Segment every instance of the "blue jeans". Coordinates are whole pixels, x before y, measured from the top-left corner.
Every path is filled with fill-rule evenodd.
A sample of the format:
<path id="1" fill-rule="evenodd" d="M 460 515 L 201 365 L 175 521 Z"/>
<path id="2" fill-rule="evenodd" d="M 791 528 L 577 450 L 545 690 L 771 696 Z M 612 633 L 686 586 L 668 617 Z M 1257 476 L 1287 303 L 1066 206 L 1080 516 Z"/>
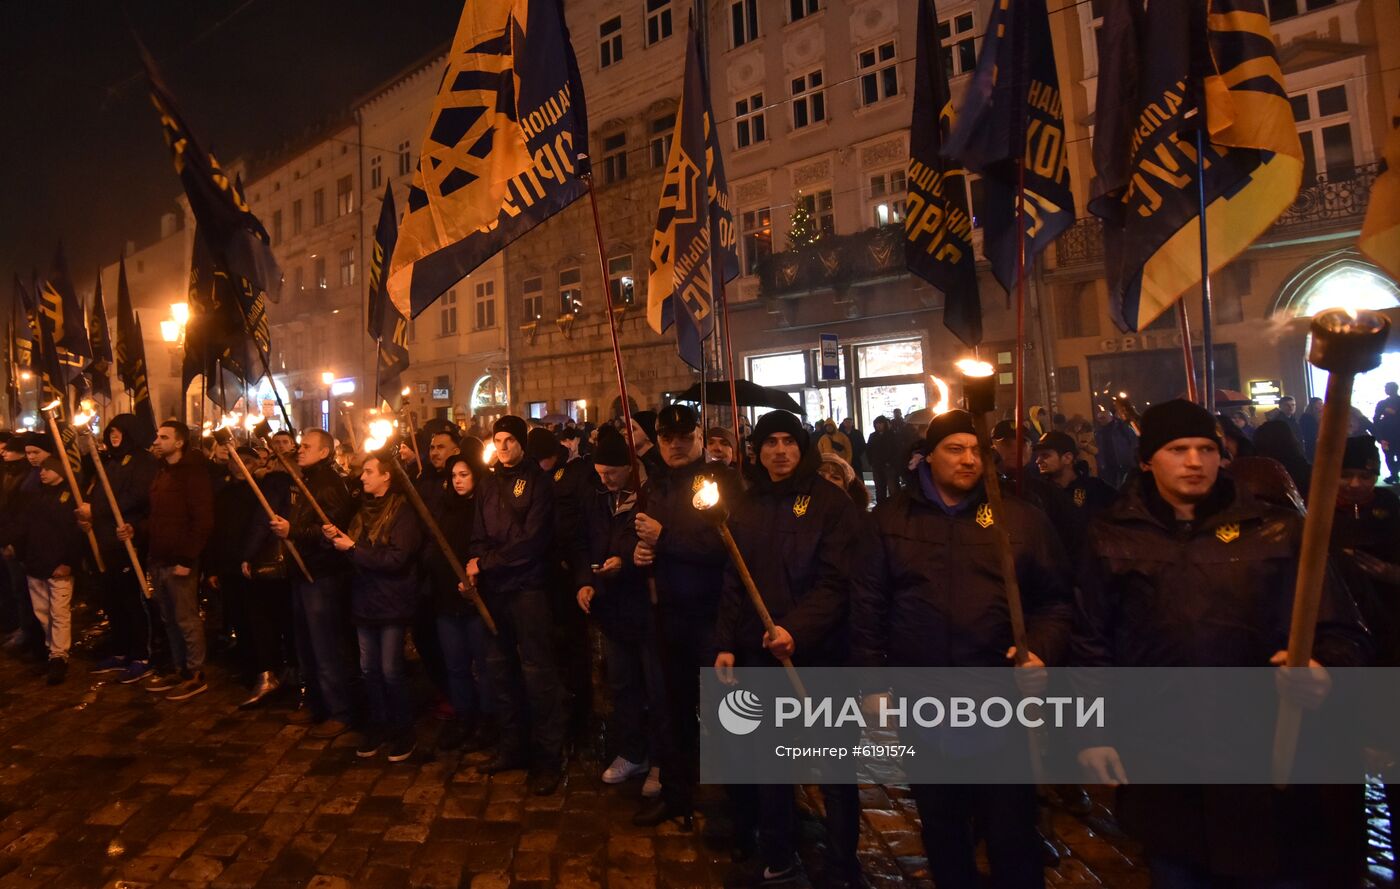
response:
<path id="1" fill-rule="evenodd" d="M 345 577 L 332 575 L 320 578 L 314 582 L 292 581 L 294 642 L 301 673 L 307 687 L 308 701 L 313 716 L 318 719 L 332 719 L 346 723 L 350 722 L 349 666 L 345 649 L 346 623 L 349 609 Z"/>
<path id="2" fill-rule="evenodd" d="M 357 626 L 361 672 L 364 680 L 372 725 L 382 727 L 392 734 L 404 733 L 412 728 L 412 720 L 405 673 L 404 642 L 407 624 Z"/>
<path id="3" fill-rule="evenodd" d="M 488 632 L 483 621 L 474 613 L 448 615 L 439 613 L 436 618 L 437 633 L 445 665 L 450 701 L 458 719 L 464 722 L 495 713 L 494 691 L 486 659 Z"/>
<path id="4" fill-rule="evenodd" d="M 155 599 L 165 626 L 169 642 L 172 665 L 175 669 L 202 670 L 206 653 L 204 627 L 198 605 L 199 567 L 194 565 L 184 576 L 176 575 L 174 565 L 156 564 L 149 568 Z"/>

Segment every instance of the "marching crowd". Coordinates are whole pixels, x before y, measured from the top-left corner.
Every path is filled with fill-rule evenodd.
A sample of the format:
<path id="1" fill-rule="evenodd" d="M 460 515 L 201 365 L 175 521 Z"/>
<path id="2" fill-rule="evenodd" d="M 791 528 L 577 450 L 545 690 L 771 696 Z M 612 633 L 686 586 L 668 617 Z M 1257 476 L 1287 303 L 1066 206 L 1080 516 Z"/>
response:
<path id="1" fill-rule="evenodd" d="M 394 452 L 352 456 L 322 430 L 275 434 L 262 446 L 204 440 L 174 419 L 145 431 L 132 415 L 115 416 L 101 433 L 102 459 L 122 521 L 83 463 L 76 466 L 85 504 L 76 506 L 56 442 L 44 431 L 6 435 L 0 477 L 0 539 L 10 580 L 0 591 L 9 650 L 39 659 L 50 683 L 62 683 L 69 668 L 74 584 L 107 618 L 106 655 L 93 669 L 176 704 L 207 691 L 206 656 L 230 641 L 251 687 L 244 709 L 284 696 L 298 703 L 288 717 L 319 739 L 357 732 L 356 756 L 402 762 L 415 754 L 423 709 L 448 720 L 434 742 L 440 750 L 494 751 L 485 771 L 527 770 L 531 793 L 556 793 L 567 754 L 598 711 L 607 713 L 607 783 L 642 782 L 635 824 L 690 823 L 698 781 L 698 672 L 792 661 L 799 666 L 1009 666 L 1017 662 L 997 545 L 1000 522 L 1009 533 L 1026 618 L 1025 666 L 1263 666 L 1283 663 L 1307 486 L 1265 435 L 1178 400 L 1136 415 L 1105 411 L 1084 428 L 1035 412 L 1019 439 L 1010 421 L 992 431 L 992 452 L 1009 494 L 998 516 L 988 506 L 982 454 L 971 415 L 951 409 L 921 427 L 881 417 L 867 440 L 846 423 L 810 430 L 793 413 L 769 411 L 750 430 L 706 429 L 691 409 L 675 404 L 633 419 L 642 484 L 636 484 L 621 424 L 551 430 L 505 415 L 481 438 L 437 420 Z M 1355 886 L 1366 858 L 1362 787 L 1138 786 L 1112 746 L 1079 751 L 1088 780 L 1118 786 L 1117 816 L 1144 843 L 1156 887 Z M 1349 440 L 1338 503 L 1336 531 L 1313 658 L 1324 667 L 1400 663 L 1400 501 L 1382 485 L 1376 440 L 1364 434 Z M 996 887 L 1044 885 L 1037 788 L 1017 785 L 913 787 L 932 876 L 940 889 L 980 886 L 974 849 L 983 842 Z M 726 787 L 736 828 L 733 885 L 791 885 L 801 880 L 795 795 L 791 786 Z M 853 784 L 821 787 L 830 844 L 825 877 L 835 885 L 859 885 L 859 798 Z M 715 528 L 691 503 L 703 482 L 716 483 L 735 539 L 776 626 L 766 633 Z M 601 637 L 607 697 L 592 699 L 593 638 Z M 405 650 L 415 649 L 426 681 L 409 681 Z M 860 463 L 870 464 L 878 504 L 871 510 Z M 416 501 L 440 528 L 450 554 L 439 546 Z"/>

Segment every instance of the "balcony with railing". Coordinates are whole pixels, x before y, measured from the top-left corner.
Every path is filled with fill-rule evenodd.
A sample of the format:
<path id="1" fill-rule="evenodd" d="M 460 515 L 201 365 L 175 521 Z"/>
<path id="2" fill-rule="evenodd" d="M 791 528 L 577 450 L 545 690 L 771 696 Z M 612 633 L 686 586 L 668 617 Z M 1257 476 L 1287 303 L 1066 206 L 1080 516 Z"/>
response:
<path id="1" fill-rule="evenodd" d="M 1312 183 L 1301 188 L 1295 201 L 1280 216 L 1261 240 L 1290 239 L 1360 227 L 1368 205 L 1372 185 L 1381 171 L 1381 164 L 1376 162 L 1356 167 L 1348 176 L 1319 175 Z M 1078 220 L 1055 241 L 1057 265 L 1061 268 L 1101 264 L 1104 257 L 1102 224 L 1098 218 L 1090 216 Z"/>
<path id="2" fill-rule="evenodd" d="M 869 284 L 906 274 L 903 225 L 892 225 L 868 229 L 849 235 L 825 235 L 815 244 L 772 254 L 759 264 L 760 295 L 765 298 L 791 297 L 818 290 L 844 291 L 854 285 Z"/>

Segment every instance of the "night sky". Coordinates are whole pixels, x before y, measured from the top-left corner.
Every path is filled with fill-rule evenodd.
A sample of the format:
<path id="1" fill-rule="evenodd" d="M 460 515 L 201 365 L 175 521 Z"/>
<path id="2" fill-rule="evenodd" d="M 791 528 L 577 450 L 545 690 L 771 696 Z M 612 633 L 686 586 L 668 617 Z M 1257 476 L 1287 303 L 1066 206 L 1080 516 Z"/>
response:
<path id="1" fill-rule="evenodd" d="M 160 214 L 173 209 L 180 188 L 153 109 L 126 16 L 153 54 L 195 135 L 225 163 L 243 157 L 254 163 L 324 124 L 348 114 L 350 102 L 452 38 L 461 9 L 460 0 L 188 0 L 44 0 L 0 0 L 4 28 L 0 40 L 0 255 L 0 304 L 8 308 L 13 270 L 26 278 L 33 266 L 46 275 L 58 240 L 65 243 L 71 273 L 85 299 L 99 265 L 116 261 L 126 240 L 145 246 L 158 236 Z"/>

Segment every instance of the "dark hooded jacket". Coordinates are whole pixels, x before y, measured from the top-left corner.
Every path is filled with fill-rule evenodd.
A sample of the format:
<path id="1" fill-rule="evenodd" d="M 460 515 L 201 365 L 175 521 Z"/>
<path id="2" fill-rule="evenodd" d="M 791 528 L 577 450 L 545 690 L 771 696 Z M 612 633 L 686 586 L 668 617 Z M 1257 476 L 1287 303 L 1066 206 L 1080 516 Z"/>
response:
<path id="1" fill-rule="evenodd" d="M 148 530 L 151 487 L 160 463 L 149 451 L 152 438 L 147 425 L 133 414 L 117 414 L 107 425 L 102 437 L 108 445 L 104 466 L 123 519 L 135 529 L 138 552 L 145 549 Z M 126 563 L 124 545 L 116 536 L 116 522 L 104 491 L 100 491 L 100 481 L 95 481 L 87 500 L 91 504 L 92 528 L 107 564 L 120 566 Z M 110 433 L 114 428 L 121 433 L 121 445 L 115 449 L 110 446 Z"/>
<path id="2" fill-rule="evenodd" d="M 480 470 L 465 456 L 458 455 L 449 458 L 446 467 L 449 478 L 455 462 L 465 462 L 471 470 L 476 483 L 471 494 L 463 496 L 449 488 L 442 500 L 441 507 L 434 517 L 458 560 L 464 565 L 469 558 L 469 546 L 474 522 L 477 499 L 477 487 L 486 471 Z M 460 580 L 438 545 L 430 539 L 426 539 L 424 552 L 425 566 L 431 581 L 434 610 L 439 615 L 458 616 L 475 612 L 475 607 L 458 589 Z"/>
<path id="3" fill-rule="evenodd" d="M 655 473 L 650 469 L 644 493 L 644 506 L 639 510 L 661 523 L 662 529 L 655 551 L 654 571 L 660 604 L 664 613 L 683 620 L 692 619 L 713 625 L 717 611 L 724 570 L 728 562 L 727 552 L 717 530 L 691 503 L 702 482 L 713 481 L 718 485 L 722 501 L 732 510 L 742 502 L 743 486 L 736 471 L 718 464 L 705 462 L 703 455 L 692 463 L 675 470 L 665 465 Z"/>
<path id="4" fill-rule="evenodd" d="M 481 478 L 476 494 L 477 506 L 469 552 L 478 562 L 481 573 L 478 579 L 479 590 L 488 595 L 503 595 L 546 588 L 554 534 L 554 504 L 551 483 L 535 461 L 524 456 L 514 467 L 499 464 Z"/>
<path id="5" fill-rule="evenodd" d="M 351 568 L 351 612 L 353 621 L 358 625 L 408 624 L 419 610 L 420 582 L 419 563 L 423 545 L 423 530 L 419 519 L 404 495 L 392 491 L 381 498 L 364 497 L 359 521 L 352 520 L 351 527 L 343 530 L 355 540 L 356 546 L 345 554 L 340 554 L 323 538 L 322 548 L 341 555 Z M 375 536 L 370 533 L 375 513 L 380 509 L 392 511 L 381 534 Z"/>
<path id="6" fill-rule="evenodd" d="M 636 495 L 626 491 L 612 493 L 599 483 L 579 504 L 579 541 L 570 560 L 573 564 L 573 582 L 576 590 L 591 585 L 596 592 L 590 607 L 590 614 L 609 638 L 626 642 L 640 641 L 645 637 L 651 622 L 651 607 L 645 572 L 636 566 L 632 557 L 638 542 L 635 530 Z M 611 557 L 621 558 L 623 568 L 617 573 L 606 577 L 594 575 L 591 566 L 604 564 Z"/>
<path id="7" fill-rule="evenodd" d="M 1400 564 L 1400 499 L 1391 491 L 1378 486 L 1370 502 L 1356 505 L 1337 504 L 1331 540 L 1332 557 L 1374 637 L 1377 666 L 1400 667 L 1400 586 L 1375 578 L 1363 571 L 1357 563 L 1354 553 L 1361 552 L 1393 565 Z"/>
<path id="8" fill-rule="evenodd" d="M 584 503 L 592 494 L 598 482 L 598 477 L 591 464 L 584 459 L 568 460 L 568 450 L 561 446 L 558 450 L 559 455 L 555 467 L 546 473 L 553 487 L 553 496 L 555 511 L 555 560 L 564 563 L 568 570 L 575 571 L 578 566 L 573 564 L 578 545 L 583 533 L 581 525 Z"/>
<path id="9" fill-rule="evenodd" d="M 775 624 L 787 630 L 795 642 L 795 665 L 840 666 L 848 661 L 847 621 L 852 583 L 852 562 L 859 544 L 859 529 L 850 514 L 856 508 L 847 496 L 817 474 L 817 448 L 809 446 L 793 476 L 776 483 L 763 471 L 744 500 L 732 508 L 728 526 Z M 762 646 L 764 628 L 734 565 L 726 567 L 715 636 L 716 650 L 734 653 L 739 666 L 773 666 L 776 662 Z"/>
<path id="10" fill-rule="evenodd" d="M 49 579 L 60 565 L 67 565 L 75 575 L 84 556 L 85 543 L 74 512 L 76 503 L 65 482 L 54 485 L 40 485 L 39 490 L 26 498 L 22 521 L 8 523 L 10 538 L 0 542 L 14 546 L 27 576 L 42 579 Z"/>
<path id="11" fill-rule="evenodd" d="M 853 660 L 863 666 L 964 667 L 1007 667 L 1006 652 L 1013 642 L 996 526 L 999 522 L 1010 537 L 1025 617 L 1028 648 L 1048 665 L 1064 664 L 1068 652 L 1072 603 L 1068 565 L 1058 537 L 1044 513 L 1024 500 L 1003 496 L 1004 517 L 993 515 L 980 483 L 956 508 L 932 501 L 918 478 L 907 489 L 875 510 L 874 517 L 882 548 L 872 583 L 859 586 L 852 614 Z"/>
<path id="12" fill-rule="evenodd" d="M 214 523 L 212 488 L 205 458 L 194 441 L 185 448 L 182 458 L 175 464 L 160 460 L 150 488 L 149 557 L 153 564 L 195 567 L 207 543 Z"/>
<path id="13" fill-rule="evenodd" d="M 290 523 L 289 539 L 297 546 L 313 578 L 318 580 L 345 571 L 345 561 L 337 558 L 323 546 L 324 538 L 321 519 L 314 508 L 288 476 L 284 476 L 288 484 L 285 511 L 279 511 Z M 345 531 L 355 513 L 356 505 L 331 456 L 302 470 L 302 479 L 313 497 L 337 527 Z M 266 552 L 269 545 L 265 538 L 273 536 L 267 522 L 255 521 L 253 525 L 253 539 L 250 544 L 250 552 Z M 292 579 L 302 579 L 299 571 L 294 568 L 287 573 Z M 282 473 L 269 473 L 270 477 Z"/>

